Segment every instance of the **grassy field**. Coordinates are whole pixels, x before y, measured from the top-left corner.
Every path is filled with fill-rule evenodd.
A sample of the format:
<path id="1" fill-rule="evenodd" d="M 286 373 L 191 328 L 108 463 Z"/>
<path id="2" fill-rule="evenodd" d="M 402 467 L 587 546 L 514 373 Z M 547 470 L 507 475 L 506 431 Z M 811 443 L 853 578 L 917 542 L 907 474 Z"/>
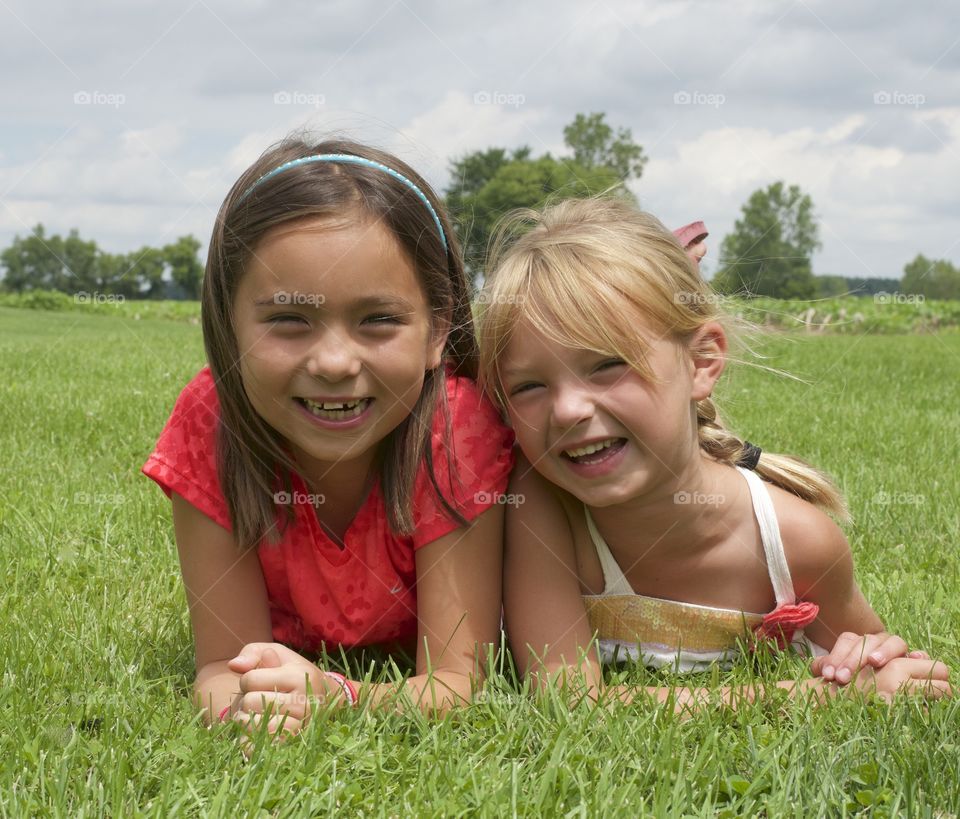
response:
<path id="1" fill-rule="evenodd" d="M 250 763 L 244 760 L 229 729 L 205 730 L 186 699 L 193 674 L 191 637 L 166 498 L 139 472 L 181 388 L 204 362 L 199 327 L 190 323 L 121 314 L 0 309 L 0 393 L 4 410 L 0 436 L 0 558 L 4 566 L 0 644 L 4 674 L 0 697 L 0 815 L 482 815 L 701 815 L 832 816 L 844 814 L 942 816 L 960 814 L 960 706 L 957 701 L 887 706 L 843 701 L 818 709 L 770 700 L 735 712 L 709 711 L 693 721 L 641 706 L 570 708 L 525 696 L 508 670 L 493 679 L 476 704 L 444 719 L 357 711 L 317 720 L 302 738 L 278 747 L 263 745 Z M 835 474 L 848 494 L 856 522 L 848 528 L 862 588 L 891 629 L 960 669 L 960 546 L 957 393 L 960 334 L 920 335 L 777 336 L 764 345 L 767 364 L 806 378 L 806 384 L 742 367 L 728 377 L 720 398 L 740 432 L 766 449 L 800 454 Z M 788 659 L 767 674 L 803 675 L 802 662 Z M 701 681 L 723 685 L 755 673 L 749 668 Z M 390 674 L 389 667 L 352 658 L 368 674 Z M 626 676 L 648 684 L 655 676 L 634 668 Z"/>

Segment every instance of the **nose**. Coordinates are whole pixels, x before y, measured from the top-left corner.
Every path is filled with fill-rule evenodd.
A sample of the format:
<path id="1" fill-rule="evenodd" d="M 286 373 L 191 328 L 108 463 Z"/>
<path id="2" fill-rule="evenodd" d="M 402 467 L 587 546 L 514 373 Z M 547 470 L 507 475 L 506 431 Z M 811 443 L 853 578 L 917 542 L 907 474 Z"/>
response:
<path id="1" fill-rule="evenodd" d="M 556 389 L 552 406 L 552 419 L 555 426 L 561 429 L 569 429 L 592 417 L 594 410 L 593 398 L 583 386 L 578 384 L 560 384 Z"/>
<path id="2" fill-rule="evenodd" d="M 306 370 L 312 377 L 332 383 L 343 381 L 355 377 L 360 373 L 362 366 L 361 358 L 349 336 L 326 327 L 313 342 L 308 353 Z"/>

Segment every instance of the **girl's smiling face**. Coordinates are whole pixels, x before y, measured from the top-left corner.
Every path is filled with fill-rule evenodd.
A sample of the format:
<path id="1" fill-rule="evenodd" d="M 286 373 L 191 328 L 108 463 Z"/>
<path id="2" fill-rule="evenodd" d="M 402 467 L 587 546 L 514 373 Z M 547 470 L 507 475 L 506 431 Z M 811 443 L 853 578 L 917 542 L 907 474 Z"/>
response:
<path id="1" fill-rule="evenodd" d="M 591 506 L 599 507 L 626 502 L 661 488 L 671 491 L 699 450 L 694 401 L 708 394 L 687 349 L 677 341 L 645 333 L 648 343 L 647 359 L 657 381 L 649 382 L 620 359 L 591 350 L 564 347 L 522 320 L 517 324 L 499 361 L 502 389 L 519 445 L 538 473 Z"/>
<path id="2" fill-rule="evenodd" d="M 365 473 L 375 457 L 377 445 L 409 415 L 421 394 L 426 370 L 440 366 L 446 334 L 435 331 L 430 308 L 415 271 L 396 239 L 383 225 L 353 213 L 334 223 L 327 219 L 300 220 L 271 229 L 258 244 L 238 286 L 235 303 L 235 327 L 244 389 L 255 411 L 286 440 L 309 477 L 316 483 L 343 463 Z"/>

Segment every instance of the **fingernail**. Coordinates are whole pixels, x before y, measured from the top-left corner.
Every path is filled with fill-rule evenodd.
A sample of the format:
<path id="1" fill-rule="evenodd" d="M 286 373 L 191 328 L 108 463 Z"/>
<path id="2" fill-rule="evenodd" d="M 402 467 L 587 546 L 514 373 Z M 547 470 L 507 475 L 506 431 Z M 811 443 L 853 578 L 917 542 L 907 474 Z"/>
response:
<path id="1" fill-rule="evenodd" d="M 869 657 L 870 660 L 877 663 L 882 662 L 883 658 L 882 654 L 879 652 L 873 652 Z"/>
<path id="2" fill-rule="evenodd" d="M 835 671 L 834 667 L 830 665 L 826 665 L 822 670 L 822 676 L 827 679 L 832 679 L 834 675 Z"/>
<path id="3" fill-rule="evenodd" d="M 851 675 L 850 671 L 845 668 L 841 668 L 836 675 L 838 681 L 844 683 L 849 682 Z"/>

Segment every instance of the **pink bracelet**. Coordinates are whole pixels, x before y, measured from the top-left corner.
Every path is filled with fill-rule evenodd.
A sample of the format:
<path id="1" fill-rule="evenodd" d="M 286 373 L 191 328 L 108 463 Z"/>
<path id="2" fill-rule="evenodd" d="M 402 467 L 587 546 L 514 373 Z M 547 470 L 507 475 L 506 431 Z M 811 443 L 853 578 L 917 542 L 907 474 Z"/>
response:
<path id="1" fill-rule="evenodd" d="M 218 721 L 223 722 L 226 718 L 229 713 L 231 705 L 227 705 L 220 711 L 218 717 Z"/>
<path id="2" fill-rule="evenodd" d="M 335 681 L 340 687 L 349 706 L 356 706 L 358 702 L 358 693 L 354 684 L 343 675 L 337 672 L 329 671 L 324 671 L 325 676 Z"/>

